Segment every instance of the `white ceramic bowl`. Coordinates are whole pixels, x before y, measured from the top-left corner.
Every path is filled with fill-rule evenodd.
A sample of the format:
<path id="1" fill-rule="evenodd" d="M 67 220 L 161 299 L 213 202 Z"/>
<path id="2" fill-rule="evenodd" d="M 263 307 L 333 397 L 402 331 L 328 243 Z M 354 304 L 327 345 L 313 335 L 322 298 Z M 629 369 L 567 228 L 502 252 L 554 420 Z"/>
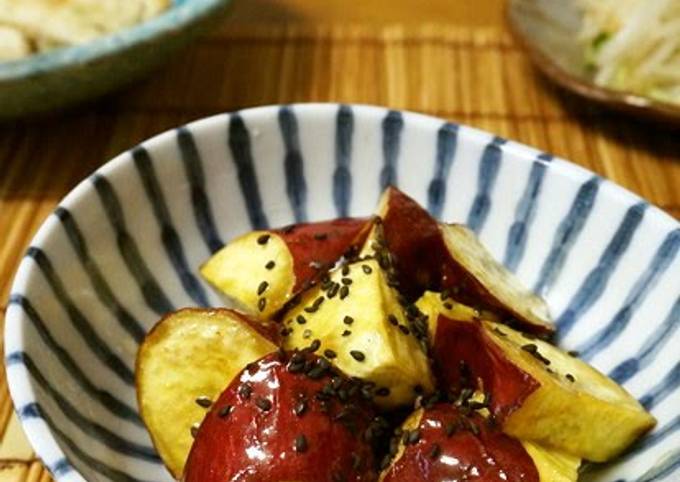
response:
<path id="1" fill-rule="evenodd" d="M 444 220 L 467 222 L 499 259 L 548 300 L 565 348 L 582 350 L 585 358 L 620 381 L 659 418 L 658 428 L 621 461 L 583 476 L 583 480 L 616 481 L 680 480 L 680 357 L 677 348 L 680 344 L 680 226 L 671 217 L 627 191 L 579 167 L 529 147 L 464 126 L 421 115 L 370 107 L 327 104 L 266 107 L 212 117 L 155 137 L 108 163 L 71 192 L 38 232 L 16 276 L 6 320 L 5 349 L 10 392 L 33 447 L 58 481 L 169 481 L 137 416 L 133 374 L 136 348 L 143 335 L 166 310 L 220 302 L 198 275 L 197 267 L 227 240 L 249 229 L 371 212 L 385 184 L 396 184 Z"/>

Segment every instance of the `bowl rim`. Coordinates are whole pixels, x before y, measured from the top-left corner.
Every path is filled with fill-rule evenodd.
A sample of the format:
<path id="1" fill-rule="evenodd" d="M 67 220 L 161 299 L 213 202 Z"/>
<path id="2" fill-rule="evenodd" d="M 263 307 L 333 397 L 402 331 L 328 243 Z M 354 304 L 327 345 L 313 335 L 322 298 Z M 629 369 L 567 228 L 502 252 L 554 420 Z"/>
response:
<path id="1" fill-rule="evenodd" d="M 83 65 L 98 59 L 109 56 L 160 36 L 182 30 L 200 18 L 223 6 L 227 5 L 232 0 L 182 0 L 178 4 L 173 0 L 168 9 L 156 16 L 140 23 L 110 34 L 99 37 L 82 44 L 59 48 L 12 61 L 0 62 L 0 83 L 14 81 L 48 74 L 53 71 L 76 65 Z"/>
<path id="2" fill-rule="evenodd" d="M 14 308 L 13 295 L 26 293 L 30 273 L 35 269 L 21 260 L 17 269 L 10 291 L 10 300 L 7 305 L 4 334 L 5 354 L 5 370 L 9 392 L 17 415 L 19 409 L 15 403 L 20 400 L 26 405 L 37 402 L 34 383 L 24 372 L 11 369 L 12 363 L 8 363 L 10 355 L 24 351 L 24 312 Z M 56 482 L 65 482 L 71 480 L 86 480 L 63 451 L 52 430 L 42 419 L 40 424 L 32 423 L 28 424 L 19 416 L 20 423 L 37 457 L 41 460 Z M 286 105 L 295 109 L 297 114 L 330 113 L 336 114 L 339 107 L 345 105 L 365 115 L 384 115 L 388 112 L 395 111 L 420 124 L 440 126 L 449 120 L 412 111 L 365 104 L 330 103 L 295 103 Z M 81 181 L 58 202 L 55 207 L 75 203 L 91 191 L 90 176 L 97 173 L 106 175 L 124 168 L 132 163 L 129 149 L 110 159 Z M 250 117 L 261 117 L 276 119 L 278 111 L 286 104 L 260 106 L 216 114 L 187 123 L 186 127 L 198 130 L 208 128 L 235 113 Z M 559 175 L 582 180 L 583 175 L 596 175 L 592 171 L 559 157 L 554 157 L 551 163 L 552 168 L 557 169 Z M 538 150 L 521 142 L 511 140 L 502 147 L 507 152 L 511 152 L 518 156 L 517 161 L 533 162 Z M 31 240 L 28 246 L 40 246 L 58 227 L 58 222 L 51 213 L 45 219 Z M 150 148 L 173 140 L 178 127 L 174 127 L 140 142 Z M 608 194 L 630 202 L 639 202 L 642 197 L 609 180 L 612 189 Z M 680 222 L 649 202 L 650 211 L 655 211 L 656 223 L 668 224 L 671 229 L 680 227 Z M 487 142 L 492 133 L 464 124 L 456 124 L 464 128 L 468 137 Z M 52 466 L 47 461 L 56 461 Z"/>

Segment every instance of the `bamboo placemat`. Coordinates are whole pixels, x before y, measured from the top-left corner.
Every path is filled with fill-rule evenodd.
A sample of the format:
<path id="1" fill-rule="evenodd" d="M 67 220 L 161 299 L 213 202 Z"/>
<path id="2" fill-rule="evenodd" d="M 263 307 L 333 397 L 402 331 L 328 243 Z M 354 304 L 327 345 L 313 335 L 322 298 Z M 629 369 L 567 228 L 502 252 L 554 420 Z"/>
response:
<path id="1" fill-rule="evenodd" d="M 557 89 L 538 76 L 507 32 L 499 29 L 468 29 L 434 25 L 418 27 L 287 26 L 271 24 L 224 28 L 200 41 L 171 65 L 144 82 L 78 110 L 43 119 L 0 126 L 0 234 L 0 311 L 3 315 L 12 275 L 34 232 L 62 196 L 91 171 L 117 153 L 154 134 L 205 115 L 261 104 L 319 101 L 371 103 L 424 112 L 486 129 L 572 160 L 619 183 L 680 218 L 680 133 L 603 111 Z M 26 442 L 12 411 L 3 375 L 0 380 L 0 482 L 50 481 Z"/>

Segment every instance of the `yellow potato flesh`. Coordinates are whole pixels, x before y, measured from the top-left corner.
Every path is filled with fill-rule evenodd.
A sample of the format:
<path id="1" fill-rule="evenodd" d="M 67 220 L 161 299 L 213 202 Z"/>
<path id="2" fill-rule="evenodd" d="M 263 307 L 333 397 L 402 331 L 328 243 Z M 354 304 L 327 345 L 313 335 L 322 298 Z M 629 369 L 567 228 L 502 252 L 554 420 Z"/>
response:
<path id="1" fill-rule="evenodd" d="M 444 241 L 453 259 L 481 285 L 495 301 L 499 305 L 519 319 L 524 320 L 532 325 L 550 330 L 552 325 L 548 307 L 544 300 L 523 286 L 519 280 L 501 264 L 495 260 L 470 229 L 462 225 L 455 224 L 451 225 L 441 224 L 440 229 Z"/>
<path id="2" fill-rule="evenodd" d="M 137 395 L 141 414 L 161 459 L 176 478 L 181 477 L 185 462 L 193 442 L 190 432 L 191 426 L 202 421 L 207 410 L 196 403 L 197 398 L 206 397 L 213 401 L 240 371 L 248 364 L 275 350 L 276 346 L 228 310 L 209 310 L 185 309 L 170 315 L 159 322 L 147 336 L 138 352 L 136 374 Z"/>
<path id="3" fill-rule="evenodd" d="M 280 309 L 291 296 L 295 281 L 292 255 L 286 244 L 280 236 L 264 231 L 255 231 L 235 239 L 214 255 L 202 266 L 200 271 L 204 278 L 225 295 L 229 302 L 234 304 L 241 310 L 265 319 Z M 257 294 L 262 282 L 267 282 L 267 288 L 263 293 Z M 267 243 L 257 242 L 263 235 L 269 235 Z M 267 263 L 274 261 L 274 267 L 268 270 Z M 263 309 L 260 309 L 261 298 L 265 300 Z"/>
<path id="4" fill-rule="evenodd" d="M 428 328 L 431 339 L 433 339 L 436 332 L 437 321 L 439 313 L 453 320 L 466 321 L 474 321 L 478 320 L 484 315 L 486 320 L 495 315 L 479 310 L 451 300 L 441 300 L 440 294 L 432 291 L 427 291 L 416 301 L 416 307 L 424 314 L 428 316 Z"/>
<path id="5" fill-rule="evenodd" d="M 528 339 L 522 334 L 505 326 L 489 322 L 482 322 L 488 338 L 500 346 L 510 362 L 533 377 L 539 384 L 539 388 L 532 392 L 519 408 L 508 416 L 503 425 L 503 431 L 520 439 L 533 441 L 592 461 L 603 462 L 611 459 L 619 454 L 634 441 L 656 424 L 655 419 L 623 388 L 591 366 L 548 343 L 537 339 Z M 550 363 L 548 365 L 521 347 L 534 344 L 537 352 Z"/>
<path id="6" fill-rule="evenodd" d="M 577 482 L 578 478 L 578 469 L 581 463 L 580 458 L 553 450 L 547 449 L 532 442 L 522 441 L 522 444 L 529 455 L 532 459 L 538 471 L 540 482 Z"/>
<path id="7" fill-rule="evenodd" d="M 321 341 L 320 355 L 328 348 L 338 355 L 332 361 L 339 369 L 351 376 L 356 376 L 376 383 L 378 387 L 387 387 L 390 391 L 389 396 L 374 398 L 381 407 L 388 408 L 411 403 L 415 399 L 414 387 L 419 385 L 429 392 L 434 386 L 427 358 L 413 334 L 405 334 L 388 320 L 389 315 L 393 315 L 399 325 L 410 326 L 397 299 L 397 292 L 388 286 L 386 276 L 375 260 L 367 260 L 350 265 L 350 273 L 345 277 L 339 269 L 331 273 L 331 281 L 341 284 L 341 279 L 346 277 L 352 280 L 348 295 L 342 300 L 339 293 L 330 299 L 326 298 L 326 292 L 317 287 L 306 294 L 301 303 L 284 315 L 284 323 L 293 330 L 284 340 L 284 347 L 290 349 L 307 347 L 315 338 Z M 315 313 L 309 313 L 304 310 L 323 295 L 324 301 Z M 360 351 L 366 358 L 362 361 L 356 360 L 349 351 Z M 348 325 L 343 321 L 349 316 L 354 321 Z M 298 315 L 305 319 L 305 324 L 298 324 Z M 366 266 L 371 274 L 366 274 L 361 266 Z M 352 333 L 348 336 L 342 336 L 346 330 Z"/>

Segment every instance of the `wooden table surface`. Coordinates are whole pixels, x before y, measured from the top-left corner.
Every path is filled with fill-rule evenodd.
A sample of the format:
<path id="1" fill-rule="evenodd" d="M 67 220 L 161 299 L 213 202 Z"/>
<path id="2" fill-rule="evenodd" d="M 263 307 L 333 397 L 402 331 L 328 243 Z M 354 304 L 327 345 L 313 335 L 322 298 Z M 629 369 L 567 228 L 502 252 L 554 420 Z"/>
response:
<path id="1" fill-rule="evenodd" d="M 354 3 L 343 0 L 238 0 L 216 31 L 201 39 L 164 69 L 120 92 L 78 108 L 39 119 L 0 124 L 0 316 L 4 311 L 12 276 L 34 232 L 59 200 L 82 178 L 117 153 L 154 134 L 205 115 L 254 105 L 310 101 L 331 101 L 373 103 L 424 112 L 480 127 L 533 145 L 569 159 L 611 179 L 680 217 L 680 133 L 605 111 L 563 92 L 538 76 L 505 28 L 502 0 L 374 0 Z M 0 482 L 45 481 L 50 480 L 26 442 L 11 409 L 4 378 L 0 376 Z"/>

